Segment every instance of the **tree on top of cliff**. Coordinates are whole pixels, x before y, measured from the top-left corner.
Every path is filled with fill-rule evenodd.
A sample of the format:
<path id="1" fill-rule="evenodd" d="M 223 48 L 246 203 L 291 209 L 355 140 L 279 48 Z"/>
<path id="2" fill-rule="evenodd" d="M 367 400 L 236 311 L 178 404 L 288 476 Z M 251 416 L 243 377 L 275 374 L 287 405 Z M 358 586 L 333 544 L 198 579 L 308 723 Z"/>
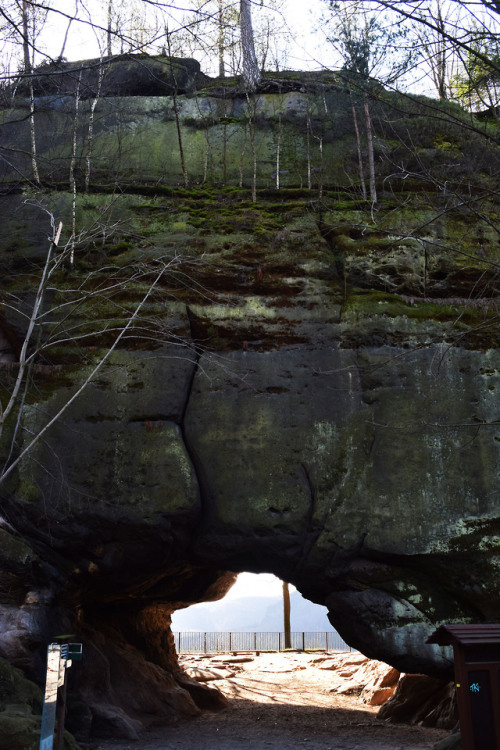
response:
<path id="1" fill-rule="evenodd" d="M 417 39 L 421 48 L 421 56 L 425 75 L 430 70 L 441 99 L 446 97 L 446 82 L 449 89 L 451 76 L 447 75 L 447 71 L 453 70 L 462 82 L 466 79 L 474 80 L 474 68 L 488 69 L 490 77 L 500 78 L 500 62 L 498 58 L 497 42 L 500 30 L 499 26 L 500 4 L 486 0 L 470 3 L 463 0 L 425 0 L 425 2 L 402 2 L 398 0 L 359 0 L 358 5 L 366 7 L 372 13 L 390 12 L 397 23 L 403 22 Z M 327 0 L 338 7 L 342 6 L 348 0 L 341 0 L 337 3 Z"/>
<path id="2" fill-rule="evenodd" d="M 461 56 L 463 65 L 462 70 L 452 79 L 452 92 L 462 105 L 474 111 L 484 109 L 496 114 L 500 103 L 500 39 L 482 34 L 474 41 L 466 55 Z M 484 61 L 486 56 L 488 62 Z"/>
<path id="3" fill-rule="evenodd" d="M 185 10 L 181 18 L 181 28 L 171 37 L 171 49 L 176 55 L 193 57 L 198 60 L 206 73 L 221 78 L 240 75 L 242 70 L 242 59 L 239 28 L 240 24 L 239 4 L 229 0 L 190 0 L 193 9 Z M 252 25 L 255 52 L 260 72 L 269 69 L 279 70 L 285 68 L 288 57 L 288 50 L 293 38 L 287 23 L 284 4 L 286 0 L 267 0 L 265 5 L 255 5 L 252 9 Z"/>
<path id="4" fill-rule="evenodd" d="M 254 92 L 257 88 L 259 84 L 261 76 L 256 56 L 252 24 L 251 9 L 250 0 L 240 0 L 240 24 L 241 38 L 242 60 L 242 77 L 245 88 L 248 92 Z"/>
<path id="5" fill-rule="evenodd" d="M 342 60 L 341 77 L 345 80 L 351 94 L 353 118 L 357 140 L 359 171 L 363 197 L 366 197 L 361 142 L 354 97 L 359 93 L 362 97 L 368 156 L 370 199 L 374 205 L 377 201 L 375 165 L 372 122 L 369 100 L 375 78 L 391 84 L 398 80 L 408 68 L 413 58 L 413 46 L 407 43 L 407 31 L 395 25 L 391 20 L 369 13 L 357 2 L 339 5 L 334 0 L 330 0 L 331 18 L 327 19 L 328 27 L 328 40 L 340 55 Z"/>

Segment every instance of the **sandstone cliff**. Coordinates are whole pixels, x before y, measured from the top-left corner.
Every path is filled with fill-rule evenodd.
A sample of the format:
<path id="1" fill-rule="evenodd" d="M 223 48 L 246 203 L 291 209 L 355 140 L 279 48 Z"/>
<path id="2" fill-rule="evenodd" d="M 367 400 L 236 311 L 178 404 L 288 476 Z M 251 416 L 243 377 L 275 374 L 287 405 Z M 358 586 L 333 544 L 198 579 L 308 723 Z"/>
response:
<path id="1" fill-rule="evenodd" d="M 80 736 L 108 731 L 130 737 L 154 717 L 176 717 L 221 704 L 217 693 L 192 682 L 178 670 L 169 624 L 174 609 L 223 595 L 237 571 L 270 571 L 294 583 L 304 596 L 328 606 L 332 623 L 350 644 L 401 669 L 450 678 L 451 654 L 425 641 L 441 622 L 498 621 L 498 474 L 500 439 L 498 416 L 498 203 L 493 188 L 498 162 L 492 126 L 473 123 L 457 109 L 373 91 L 379 201 L 375 206 L 361 199 L 356 183 L 357 156 L 348 94 L 334 76 L 273 78 L 252 102 L 234 88 L 217 85 L 176 97 L 190 186 L 184 188 L 172 96 L 102 98 L 97 104 L 90 192 L 83 192 L 88 109 L 80 112 L 81 159 L 79 163 L 74 260 L 61 263 L 48 284 L 30 351 L 35 351 L 18 419 L 15 411 L 2 437 L 2 463 L 13 461 L 101 362 L 97 374 L 2 483 L 0 655 L 41 683 L 45 644 L 60 633 L 75 633 L 86 649 L 83 665 L 74 672 L 72 717 Z M 44 188 L 35 193 L 4 167 L 0 248 L 4 302 L 0 310 L 2 403 L 14 387 L 20 353 L 51 230 L 48 214 L 63 222 L 66 242 L 72 222 L 72 195 L 67 191 L 71 98 L 67 94 L 41 96 L 38 115 Z M 26 142 L 27 129 L 18 122 L 22 99 L 2 112 L 4 142 L 14 148 Z M 30 161 L 20 153 L 10 163 L 26 174 Z"/>

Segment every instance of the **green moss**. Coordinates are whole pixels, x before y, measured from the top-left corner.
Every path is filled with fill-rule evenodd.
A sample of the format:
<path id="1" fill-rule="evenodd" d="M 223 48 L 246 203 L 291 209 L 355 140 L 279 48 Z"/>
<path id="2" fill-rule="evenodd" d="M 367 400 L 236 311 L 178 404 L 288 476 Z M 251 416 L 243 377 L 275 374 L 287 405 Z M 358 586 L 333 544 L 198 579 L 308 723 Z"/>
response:
<path id="1" fill-rule="evenodd" d="M 25 706 L 29 712 L 41 712 L 42 704 L 42 695 L 40 689 L 33 683 L 26 679 L 20 670 L 12 666 L 4 659 L 0 657 L 0 710 L 5 711 L 9 704 L 19 704 Z"/>
<path id="2" fill-rule="evenodd" d="M 19 484 L 18 491 L 18 495 L 21 501 L 28 504 L 35 503 L 39 500 L 42 495 L 41 491 L 39 487 L 33 483 L 25 479 L 22 479 Z"/>
<path id="3" fill-rule="evenodd" d="M 365 317 L 382 316 L 393 317 L 404 316 L 412 320 L 421 321 L 432 320 L 442 322 L 453 322 L 461 326 L 487 325 L 489 319 L 493 324 L 498 317 L 494 310 L 486 311 L 480 308 L 468 306 L 466 301 L 462 304 L 458 303 L 448 304 L 417 300 L 405 300 L 401 296 L 376 290 L 363 290 L 359 289 L 352 291 L 344 307 L 344 313 Z"/>
<path id="4" fill-rule="evenodd" d="M 33 562 L 37 557 L 27 543 L 10 533 L 4 529 L 0 529 L 0 554 L 3 559 L 9 563 L 14 563 L 18 565 L 24 565 L 29 562 Z M 0 705 L 2 692 L 1 681 L 1 669 L 0 672 Z"/>

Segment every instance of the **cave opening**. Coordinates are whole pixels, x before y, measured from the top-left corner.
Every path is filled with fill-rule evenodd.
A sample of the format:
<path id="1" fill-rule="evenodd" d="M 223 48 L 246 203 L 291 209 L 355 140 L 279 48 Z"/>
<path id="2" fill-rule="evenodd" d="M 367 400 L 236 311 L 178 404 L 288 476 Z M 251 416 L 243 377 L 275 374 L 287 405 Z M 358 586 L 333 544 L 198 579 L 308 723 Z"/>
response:
<path id="1" fill-rule="evenodd" d="M 182 652 L 182 635 L 180 640 L 178 634 L 199 633 L 233 633 L 274 634 L 283 633 L 286 628 L 284 620 L 284 609 L 285 597 L 284 582 L 271 573 L 257 573 L 243 572 L 238 574 L 234 583 L 224 596 L 216 601 L 203 601 L 182 609 L 176 610 L 173 614 L 171 627 L 176 637 L 177 650 Z M 328 618 L 328 611 L 326 607 L 314 603 L 303 597 L 292 584 L 287 583 L 290 617 L 290 630 L 297 633 L 304 632 L 316 633 L 335 632 Z M 283 639 L 269 638 L 267 643 L 271 644 L 275 641 L 281 647 Z M 186 636 L 183 643 L 186 651 L 188 640 Z M 222 644 L 224 639 L 219 638 L 218 642 Z"/>
<path id="2" fill-rule="evenodd" d="M 250 635 L 283 624 L 282 581 L 272 574 L 244 573 L 239 573 L 234 585 L 228 583 L 230 573 L 224 574 L 226 593 L 220 598 L 220 584 L 199 598 L 203 600 L 175 611 L 170 619 L 178 660 L 177 683 L 190 694 L 202 714 L 183 715 L 187 721 L 152 724 L 141 738 L 143 750 L 163 750 L 174 747 L 180 750 L 204 750 L 209 747 L 225 750 L 278 750 L 311 747 L 320 750 L 355 747 L 359 750 L 417 750 L 443 738 L 444 732 L 436 729 L 387 724 L 378 720 L 379 702 L 362 701 L 360 692 L 345 686 L 369 664 L 364 680 L 368 681 L 372 663 L 362 654 L 356 651 L 319 648 L 296 648 L 280 651 L 274 649 L 212 648 L 216 639 L 199 639 L 193 648 L 179 648 L 179 633 L 221 636 L 228 632 L 242 632 L 243 622 Z M 326 628 L 335 633 L 327 618 L 327 609 L 305 600 L 291 584 L 291 625 L 295 632 L 307 621 L 312 631 L 312 611 L 320 633 Z M 400 673 L 386 665 L 385 683 L 390 675 L 393 687 Z M 149 621 L 150 633 L 154 634 L 153 622 L 155 611 L 151 608 L 143 623 Z M 116 739 L 113 744 L 99 745 L 100 750 L 116 749 Z M 306 609 L 306 621 L 302 619 L 301 605 Z"/>

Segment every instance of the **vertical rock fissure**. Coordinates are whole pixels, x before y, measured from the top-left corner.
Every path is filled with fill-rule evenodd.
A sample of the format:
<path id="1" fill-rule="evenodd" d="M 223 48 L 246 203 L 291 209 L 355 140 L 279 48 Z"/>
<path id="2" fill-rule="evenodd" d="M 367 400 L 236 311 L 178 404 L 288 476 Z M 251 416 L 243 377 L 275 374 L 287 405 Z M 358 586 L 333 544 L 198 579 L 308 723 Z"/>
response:
<path id="1" fill-rule="evenodd" d="M 184 403 L 179 425 L 184 445 L 192 465 L 197 484 L 200 506 L 200 522 L 205 514 L 206 503 L 204 501 L 206 494 L 204 490 L 203 473 L 200 463 L 187 437 L 186 424 L 186 418 L 193 392 L 195 379 L 199 369 L 199 365 L 202 353 L 199 344 L 197 344 L 194 332 L 191 312 L 189 306 L 186 306 L 186 313 L 189 324 L 191 338 L 193 345 L 193 365 L 187 386 Z"/>
<path id="2" fill-rule="evenodd" d="M 302 555 L 295 568 L 295 572 L 299 573 L 305 565 L 309 555 L 320 533 L 320 530 L 314 531 L 313 526 L 317 502 L 315 488 L 310 476 L 309 472 L 305 464 L 301 463 L 299 465 L 303 472 L 309 491 L 310 500 L 306 520 L 306 526 L 304 534 L 304 545 Z"/>

